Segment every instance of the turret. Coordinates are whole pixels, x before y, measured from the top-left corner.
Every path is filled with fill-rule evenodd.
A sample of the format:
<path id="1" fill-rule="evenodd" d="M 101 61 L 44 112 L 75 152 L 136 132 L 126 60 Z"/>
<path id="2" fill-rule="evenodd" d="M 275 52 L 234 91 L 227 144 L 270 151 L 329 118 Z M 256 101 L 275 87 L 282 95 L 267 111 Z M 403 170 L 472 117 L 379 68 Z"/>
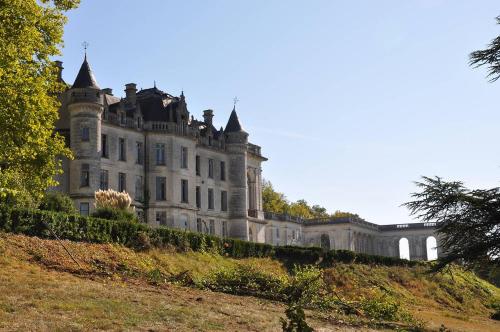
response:
<path id="1" fill-rule="evenodd" d="M 136 103 L 136 92 L 137 94 L 136 84 L 134 83 L 129 83 L 125 85 L 126 89 L 125 87 L 126 98 L 130 103 L 135 105 Z"/>
<path id="2" fill-rule="evenodd" d="M 91 203 L 95 191 L 99 188 L 99 181 L 101 146 L 101 117 L 103 110 L 103 102 L 102 93 L 97 83 L 85 56 L 84 60 L 72 87 L 68 91 L 69 97 L 68 110 L 70 118 L 70 146 L 74 156 L 74 160 L 70 161 L 70 195 L 75 198 L 77 203 L 82 202 L 89 203 L 89 208 L 93 205 Z"/>
<path id="3" fill-rule="evenodd" d="M 203 112 L 204 123 L 211 127 L 212 124 L 212 120 L 214 115 L 213 114 L 213 110 L 209 109 L 204 111 Z"/>
<path id="4" fill-rule="evenodd" d="M 224 131 L 227 151 L 230 156 L 228 168 L 228 178 L 231 183 L 230 190 L 229 209 L 230 227 L 229 232 L 230 236 L 246 240 L 248 240 L 248 201 L 247 197 L 248 193 L 247 188 L 247 152 L 248 134 L 243 130 L 234 107 Z"/>

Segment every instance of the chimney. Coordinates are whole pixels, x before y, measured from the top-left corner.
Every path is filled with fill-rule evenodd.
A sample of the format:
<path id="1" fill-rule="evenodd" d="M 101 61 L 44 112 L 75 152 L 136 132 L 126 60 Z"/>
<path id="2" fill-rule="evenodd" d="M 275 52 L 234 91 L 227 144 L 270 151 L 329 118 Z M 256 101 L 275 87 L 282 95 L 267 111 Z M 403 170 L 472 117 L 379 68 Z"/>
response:
<path id="1" fill-rule="evenodd" d="M 209 109 L 204 111 L 203 112 L 204 123 L 208 125 L 212 125 L 212 119 L 214 115 L 213 114 L 213 110 Z"/>
<path id="2" fill-rule="evenodd" d="M 128 83 L 130 84 L 126 84 L 125 87 L 126 98 L 130 103 L 135 104 L 136 102 L 136 91 L 137 93 L 136 84 L 134 83 Z"/>
<path id="3" fill-rule="evenodd" d="M 57 68 L 58 74 L 58 80 L 61 81 L 62 81 L 62 72 L 64 68 L 63 69 L 62 63 L 64 62 L 57 60 L 56 59 L 55 64 Z"/>
<path id="4" fill-rule="evenodd" d="M 110 88 L 106 88 L 102 89 L 102 91 L 104 94 L 113 95 L 112 93 L 112 89 Z"/>

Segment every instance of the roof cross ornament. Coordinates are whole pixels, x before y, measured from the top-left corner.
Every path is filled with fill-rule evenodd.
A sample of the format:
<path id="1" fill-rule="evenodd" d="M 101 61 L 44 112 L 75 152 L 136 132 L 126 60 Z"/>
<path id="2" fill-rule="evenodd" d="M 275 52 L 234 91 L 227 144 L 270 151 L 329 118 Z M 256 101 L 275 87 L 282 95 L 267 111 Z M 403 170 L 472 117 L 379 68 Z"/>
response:
<path id="1" fill-rule="evenodd" d="M 235 110 L 236 105 L 239 101 L 238 97 L 235 96 L 233 100 L 233 110 Z"/>
<path id="2" fill-rule="evenodd" d="M 81 44 L 84 49 L 85 57 L 86 60 L 87 51 L 87 47 L 88 49 L 89 43 L 87 41 L 83 41 L 82 44 Z"/>

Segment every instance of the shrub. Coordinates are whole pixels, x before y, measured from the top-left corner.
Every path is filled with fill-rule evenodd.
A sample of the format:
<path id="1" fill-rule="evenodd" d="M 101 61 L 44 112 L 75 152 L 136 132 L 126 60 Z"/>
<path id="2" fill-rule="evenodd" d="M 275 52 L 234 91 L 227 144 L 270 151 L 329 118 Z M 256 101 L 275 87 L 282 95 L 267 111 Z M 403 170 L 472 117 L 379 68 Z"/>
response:
<path id="1" fill-rule="evenodd" d="M 250 266 L 242 265 L 237 265 L 236 267 L 224 268 L 216 271 L 209 277 L 201 281 L 200 287 L 212 290 L 239 295 L 249 295 L 273 300 L 286 301 L 286 295 L 284 291 L 288 284 L 286 278 L 264 273 Z"/>
<path id="2" fill-rule="evenodd" d="M 282 318 L 280 318 L 282 325 L 282 332 L 310 332 L 314 331 L 307 323 L 305 318 L 305 314 L 303 308 L 298 305 L 289 305 L 285 311 L 286 316 L 288 321 Z"/>
<path id="3" fill-rule="evenodd" d="M 77 212 L 74 206 L 73 202 L 69 196 L 59 192 L 47 192 L 43 198 L 39 206 L 39 210 L 46 210 L 50 211 L 63 212 L 69 214 L 73 214 Z"/>
<path id="4" fill-rule="evenodd" d="M 124 192 L 118 192 L 111 189 L 106 190 L 99 190 L 94 193 L 95 199 L 95 206 L 97 209 L 102 208 L 109 208 L 121 210 L 131 210 L 130 205 L 131 207 L 132 200 L 128 193 Z"/>
<path id="5" fill-rule="evenodd" d="M 91 215 L 96 218 L 100 218 L 110 220 L 120 220 L 132 222 L 138 222 L 138 219 L 135 213 L 128 210 L 119 209 L 110 207 L 98 207 Z"/>

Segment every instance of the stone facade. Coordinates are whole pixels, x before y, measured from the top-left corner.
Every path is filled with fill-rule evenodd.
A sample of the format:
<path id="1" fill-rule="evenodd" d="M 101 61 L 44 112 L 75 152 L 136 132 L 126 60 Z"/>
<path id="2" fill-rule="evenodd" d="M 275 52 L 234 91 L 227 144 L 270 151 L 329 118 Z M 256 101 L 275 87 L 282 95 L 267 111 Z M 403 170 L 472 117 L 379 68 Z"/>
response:
<path id="1" fill-rule="evenodd" d="M 380 255 L 399 256 L 399 240 L 406 237 L 410 244 L 410 258 L 415 259 L 428 259 L 425 251 L 427 238 L 434 235 L 434 225 L 412 224 L 379 226 L 357 218 L 328 220 L 303 220 L 263 212 L 261 163 L 267 159 L 262 156 L 260 147 L 249 142 L 248 135 L 241 126 L 234 108 L 225 128 L 216 129 L 213 125 L 213 110 L 204 110 L 202 122 L 190 117 L 184 93 L 177 97 L 164 92 L 155 87 L 138 91 L 133 83 L 126 84 L 124 98 L 114 96 L 111 89 L 99 89 L 86 57 L 75 81 L 61 97 L 60 119 L 56 125 L 57 130 L 64 136 L 74 155 L 74 160 L 63 160 L 63 174 L 59 178 L 60 186 L 55 189 L 68 193 L 82 214 L 89 214 L 93 211 L 94 191 L 108 188 L 128 192 L 141 219 L 151 226 L 166 226 L 276 245 L 319 246 L 332 249 L 345 249 Z"/>

